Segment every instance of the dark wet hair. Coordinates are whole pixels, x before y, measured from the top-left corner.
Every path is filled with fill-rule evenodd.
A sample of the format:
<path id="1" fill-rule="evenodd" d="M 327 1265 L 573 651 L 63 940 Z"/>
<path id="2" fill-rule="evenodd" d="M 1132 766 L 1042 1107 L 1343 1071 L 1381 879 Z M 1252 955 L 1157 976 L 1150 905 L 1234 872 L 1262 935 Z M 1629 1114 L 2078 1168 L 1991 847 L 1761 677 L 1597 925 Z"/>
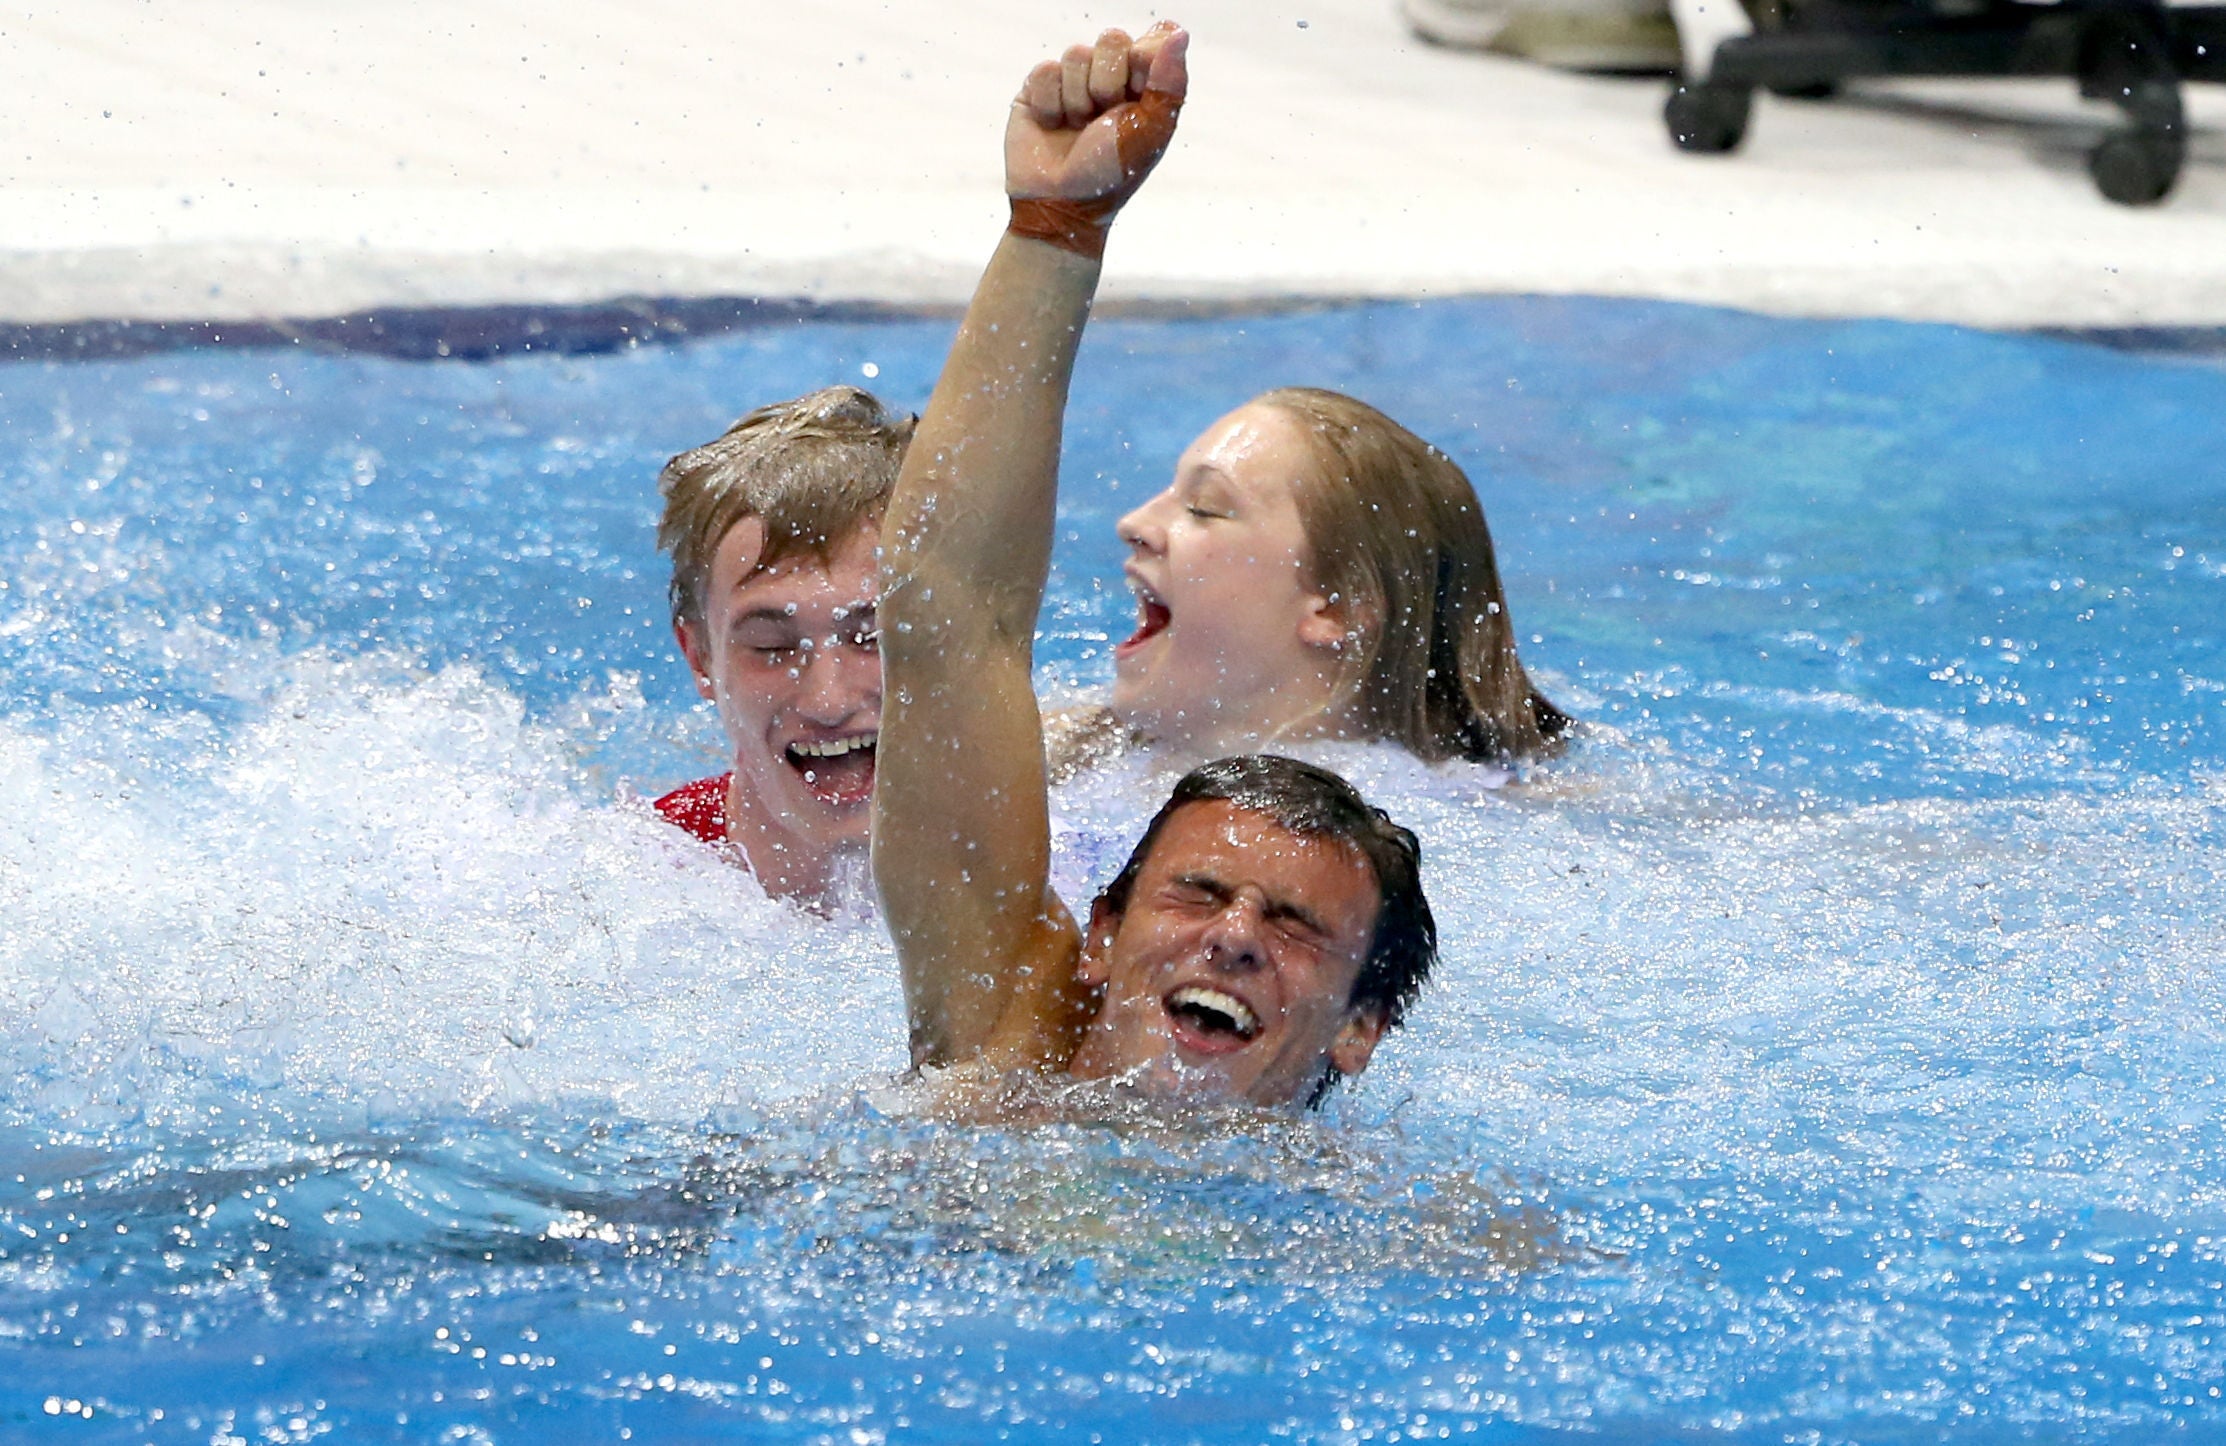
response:
<path id="1" fill-rule="evenodd" d="M 1184 775 L 1149 825 L 1120 872 L 1098 897 L 1116 916 L 1125 913 L 1134 885 L 1170 817 L 1194 803 L 1220 801 L 1267 816 L 1289 831 L 1310 838 L 1339 840 L 1358 851 L 1369 862 L 1379 889 L 1379 908 L 1370 946 L 1348 1001 L 1351 1007 L 1380 1012 L 1388 1028 L 1399 1026 L 1431 973 L 1437 958 L 1436 924 L 1419 878 L 1419 845 L 1413 833 L 1370 804 L 1344 778 L 1324 768 L 1282 756 L 1259 754 L 1230 757 L 1205 764 Z"/>
<path id="2" fill-rule="evenodd" d="M 765 522 L 766 543 L 756 566 L 763 568 L 802 553 L 823 562 L 862 525 L 879 521 L 918 419 L 890 411 L 876 396 L 856 387 L 839 385 L 753 410 L 716 439 L 671 458 L 659 474 L 659 489 L 664 501 L 657 543 L 674 557 L 669 593 L 674 621 L 700 622 L 712 560 L 724 535 L 742 519 L 754 516 Z"/>

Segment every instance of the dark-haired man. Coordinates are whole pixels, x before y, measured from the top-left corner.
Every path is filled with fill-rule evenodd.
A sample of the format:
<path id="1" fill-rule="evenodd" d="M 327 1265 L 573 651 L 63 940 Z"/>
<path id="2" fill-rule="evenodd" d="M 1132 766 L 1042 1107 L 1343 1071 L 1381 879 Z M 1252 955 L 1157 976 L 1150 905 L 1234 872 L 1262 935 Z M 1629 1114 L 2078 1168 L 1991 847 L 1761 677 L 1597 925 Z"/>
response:
<path id="1" fill-rule="evenodd" d="M 1186 85 L 1184 32 L 1164 22 L 1133 43 L 1118 31 L 1036 68 L 1014 106 L 1006 138 L 1013 220 L 978 289 L 898 480 L 885 534 L 882 610 L 886 683 L 872 836 L 877 880 L 901 961 L 916 1063 L 1045 1070 L 1277 1106 L 1316 1100 L 1340 1077 L 1358 1073 L 1420 988 L 1435 957 L 1434 927 L 1418 881 L 1416 842 L 1332 773 L 1287 759 L 1257 755 L 1211 763 L 1185 777 L 1081 929 L 1049 886 L 1050 846 L 1041 721 L 1031 685 L 1031 646 L 1051 549 L 1060 417 L 1109 222 L 1170 141 Z M 1011 337 L 1056 339 L 1016 356 Z"/>
<path id="2" fill-rule="evenodd" d="M 1181 780 L 1120 873 L 1095 902 L 1076 966 L 1079 982 L 1101 999 L 1067 1067 L 1078 1078 L 1126 1078 L 1157 1093 L 1194 1088 L 1268 1105 L 1319 1099 L 1337 1079 L 1361 1072 L 1386 1029 L 1397 1026 L 1427 976 L 1435 948 L 1434 926 L 1417 877 L 1415 841 L 1333 773 L 1289 758 L 1250 754 L 1203 765 Z"/>

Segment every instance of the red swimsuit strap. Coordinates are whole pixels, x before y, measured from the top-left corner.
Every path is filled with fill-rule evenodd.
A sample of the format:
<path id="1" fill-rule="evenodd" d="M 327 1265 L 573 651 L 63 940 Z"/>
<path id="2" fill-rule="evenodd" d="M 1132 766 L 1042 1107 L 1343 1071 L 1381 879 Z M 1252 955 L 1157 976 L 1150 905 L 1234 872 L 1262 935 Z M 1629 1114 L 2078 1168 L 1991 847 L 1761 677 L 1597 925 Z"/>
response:
<path id="1" fill-rule="evenodd" d="M 726 840 L 726 801 L 733 776 L 729 773 L 688 783 L 657 799 L 653 806 L 665 819 L 702 842 L 721 843 Z"/>

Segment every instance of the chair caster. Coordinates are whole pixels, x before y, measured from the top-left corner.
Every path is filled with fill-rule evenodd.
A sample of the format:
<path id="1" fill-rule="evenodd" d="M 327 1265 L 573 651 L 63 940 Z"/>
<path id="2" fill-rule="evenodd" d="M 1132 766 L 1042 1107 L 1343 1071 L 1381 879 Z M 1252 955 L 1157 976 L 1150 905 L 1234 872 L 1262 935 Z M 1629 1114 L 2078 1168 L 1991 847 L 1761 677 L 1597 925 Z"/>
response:
<path id="1" fill-rule="evenodd" d="M 2137 206 L 2153 205 L 2163 200 L 2176 183 L 2184 157 L 2184 143 L 2177 134 L 2134 129 L 2108 136 L 2089 155 L 2089 171 L 2103 196 L 2122 205 Z"/>
<path id="2" fill-rule="evenodd" d="M 1750 118 L 1752 91 L 1746 87 L 1704 82 L 1675 84 L 1664 105 L 1664 119 L 1673 142 L 1686 152 L 1712 154 L 1728 153 L 1741 143 Z"/>
<path id="3" fill-rule="evenodd" d="M 2169 193 L 2178 179 L 2186 151 L 2184 109 L 2169 39 L 2151 18 L 2108 10 L 2090 21 L 2082 38 L 2078 72 L 2081 95 L 2117 105 L 2131 125 L 2103 139 L 2089 155 L 2089 170 L 2098 188 L 2107 199 L 2126 205 L 2154 205 Z"/>

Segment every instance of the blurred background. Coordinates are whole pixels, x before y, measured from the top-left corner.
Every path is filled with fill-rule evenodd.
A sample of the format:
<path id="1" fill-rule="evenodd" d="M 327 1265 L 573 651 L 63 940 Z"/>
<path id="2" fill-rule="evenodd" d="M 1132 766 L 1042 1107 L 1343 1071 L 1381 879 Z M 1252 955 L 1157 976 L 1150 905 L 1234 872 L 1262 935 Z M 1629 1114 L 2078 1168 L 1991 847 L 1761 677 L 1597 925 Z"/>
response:
<path id="1" fill-rule="evenodd" d="M 15 7 L 0 25 L 0 324 L 19 354 L 56 345 L 55 325 L 97 319 L 231 324 L 431 307 L 582 306 L 629 298 L 741 297 L 909 304 L 960 301 L 999 226 L 999 135 L 1005 101 L 1031 61 L 1110 23 L 1140 30 L 1158 11 L 1035 0 L 826 0 L 705 7 L 676 0 L 230 1 L 222 5 L 73 0 Z M 1116 301 L 1580 292 L 1696 300 L 1791 314 L 1879 315 L 2003 326 L 2160 327 L 2226 323 L 2226 90 L 2187 87 L 2183 169 L 2161 205 L 2117 206 L 2098 193 L 2089 156 L 2125 117 L 2058 78 L 1851 80 L 1822 102 L 1758 91 L 1734 153 L 1681 151 L 1664 122 L 1677 34 L 1666 8 L 1640 0 L 1196 0 L 1177 13 L 1195 32 L 1195 90 L 1181 142 L 1112 251 L 1107 294 Z M 1730 35 L 1752 22 L 1713 0 L 1680 19 Z M 1901 12 L 1967 23 L 1981 5 Z"/>

